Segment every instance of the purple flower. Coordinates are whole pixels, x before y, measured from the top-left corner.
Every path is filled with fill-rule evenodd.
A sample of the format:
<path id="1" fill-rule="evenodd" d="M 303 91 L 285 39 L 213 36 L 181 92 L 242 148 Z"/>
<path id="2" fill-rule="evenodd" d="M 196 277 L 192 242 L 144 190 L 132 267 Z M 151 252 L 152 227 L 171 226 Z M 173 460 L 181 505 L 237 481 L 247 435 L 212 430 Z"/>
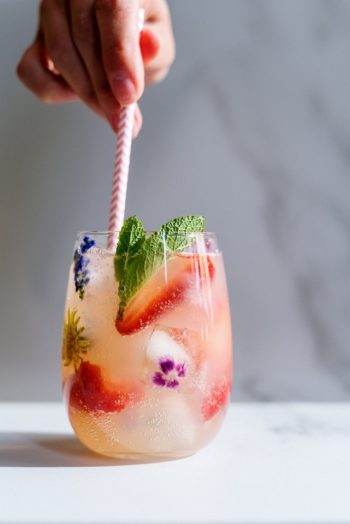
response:
<path id="1" fill-rule="evenodd" d="M 175 379 L 169 379 L 166 383 L 166 387 L 171 388 L 177 388 L 175 387 L 179 386 L 179 382 L 178 380 L 174 378 Z"/>
<path id="2" fill-rule="evenodd" d="M 169 357 L 159 359 L 159 363 L 160 371 L 157 371 L 154 373 L 152 381 L 157 386 L 171 388 L 177 388 L 180 384 L 179 378 L 183 378 L 186 374 L 186 370 L 185 363 L 180 363 L 176 364 L 174 360 Z"/>
<path id="3" fill-rule="evenodd" d="M 74 280 L 76 292 L 79 293 L 79 297 L 81 300 L 84 298 L 85 288 L 89 281 L 90 280 L 88 275 L 89 273 L 87 267 L 89 263 L 89 259 L 84 255 L 91 247 L 95 245 L 95 241 L 91 239 L 87 236 L 84 236 L 83 241 L 80 245 L 79 248 L 75 250 L 73 259 L 74 263 Z"/>
<path id="4" fill-rule="evenodd" d="M 162 358 L 159 362 L 160 367 L 163 373 L 167 375 L 170 372 L 174 369 L 175 365 L 174 361 L 172 359 L 166 358 L 167 359 Z"/>
<path id="5" fill-rule="evenodd" d="M 186 373 L 185 366 L 184 362 L 176 365 L 177 376 L 180 377 L 184 377 Z"/>
<path id="6" fill-rule="evenodd" d="M 166 384 L 166 380 L 161 372 L 155 372 L 153 378 L 153 383 L 156 385 L 161 386 L 165 386 Z"/>

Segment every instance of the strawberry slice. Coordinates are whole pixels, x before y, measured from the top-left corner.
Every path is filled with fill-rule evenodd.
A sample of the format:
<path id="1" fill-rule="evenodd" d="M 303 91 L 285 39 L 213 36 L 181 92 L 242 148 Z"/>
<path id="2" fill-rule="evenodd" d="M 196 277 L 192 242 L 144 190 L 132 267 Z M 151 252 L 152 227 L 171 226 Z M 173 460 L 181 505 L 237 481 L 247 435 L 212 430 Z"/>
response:
<path id="1" fill-rule="evenodd" d="M 111 386 L 106 383 L 103 378 L 101 369 L 99 366 L 92 364 L 88 361 L 81 362 L 81 364 L 74 378 L 70 392 L 69 401 L 70 405 L 82 410 L 88 411 L 96 414 L 101 413 L 108 413 L 119 412 L 126 408 L 128 403 L 135 399 L 137 395 L 133 392 L 131 388 L 125 385 Z"/>
<path id="2" fill-rule="evenodd" d="M 228 404 L 231 390 L 231 384 L 227 381 L 216 384 L 204 398 L 202 403 L 201 412 L 203 417 L 205 421 L 209 421 L 211 419 L 223 408 Z"/>
<path id="3" fill-rule="evenodd" d="M 215 271 L 214 264 L 208 256 L 194 255 L 178 255 L 168 260 L 166 268 L 162 267 L 157 273 L 150 278 L 134 296 L 130 301 L 124 311 L 122 319 L 117 318 L 115 323 L 118 331 L 123 335 L 129 335 L 138 331 L 146 327 L 158 318 L 166 311 L 172 308 L 184 298 L 186 292 L 191 286 L 201 284 L 213 279 Z"/>

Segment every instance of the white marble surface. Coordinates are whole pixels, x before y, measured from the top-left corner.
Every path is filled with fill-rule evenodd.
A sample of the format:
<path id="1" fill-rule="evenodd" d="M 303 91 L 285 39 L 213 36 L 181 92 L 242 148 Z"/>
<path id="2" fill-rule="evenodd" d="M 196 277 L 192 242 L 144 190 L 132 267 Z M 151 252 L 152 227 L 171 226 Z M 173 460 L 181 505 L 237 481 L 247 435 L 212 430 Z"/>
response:
<path id="1" fill-rule="evenodd" d="M 188 2 L 171 1 L 177 42 L 177 60 L 165 83 L 148 91 L 141 102 L 145 126 L 133 149 L 127 213 L 138 213 L 152 229 L 172 216 L 192 212 L 205 214 L 209 229 L 217 231 L 225 256 L 235 332 L 235 394 L 237 399 L 294 400 L 341 400 L 350 398 L 350 110 L 349 95 L 350 3 L 345 0 L 219 0 L 192 0 Z M 14 70 L 17 58 L 34 33 L 37 0 L 1 0 L 0 5 L 0 114 L 1 201 L 0 212 L 0 235 L 2 250 L 0 260 L 0 326 L 1 340 L 0 399 L 57 399 L 59 395 L 59 348 L 66 277 L 76 230 L 106 228 L 114 139 L 109 130 L 82 106 L 42 107 L 15 79 Z"/>
<path id="2" fill-rule="evenodd" d="M 287 524 L 350 524 L 350 403 L 258 404 L 232 404 L 223 429 L 212 444 L 192 457 L 176 461 L 133 465 L 122 464 L 91 454 L 73 438 L 62 405 L 46 403 L 39 404 L 1 403 L 0 411 L 0 523 L 48 523 L 85 523 L 144 523 Z"/>

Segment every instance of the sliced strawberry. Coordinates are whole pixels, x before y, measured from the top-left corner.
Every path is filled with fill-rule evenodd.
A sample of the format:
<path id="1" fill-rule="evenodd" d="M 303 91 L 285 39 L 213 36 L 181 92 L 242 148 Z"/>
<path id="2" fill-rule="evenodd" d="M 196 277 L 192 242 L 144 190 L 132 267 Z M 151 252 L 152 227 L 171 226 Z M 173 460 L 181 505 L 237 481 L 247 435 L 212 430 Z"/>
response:
<path id="1" fill-rule="evenodd" d="M 230 382 L 225 381 L 215 385 L 205 397 L 202 403 L 201 412 L 203 417 L 206 422 L 211 419 L 224 407 L 225 407 L 229 400 L 231 388 Z"/>
<path id="2" fill-rule="evenodd" d="M 105 413 L 119 412 L 123 410 L 129 402 L 136 398 L 136 393 L 129 387 L 125 385 L 111 386 L 106 383 L 102 375 L 101 368 L 84 360 L 81 364 L 74 378 L 70 393 L 69 402 L 72 406 L 89 412 L 98 413 L 104 412 Z"/>
<path id="3" fill-rule="evenodd" d="M 167 262 L 166 268 L 162 267 L 158 272 L 149 279 L 130 301 L 125 310 L 122 319 L 116 319 L 116 327 L 119 332 L 124 335 L 128 335 L 134 333 L 147 326 L 156 319 L 183 299 L 188 288 L 194 285 L 197 285 L 213 279 L 215 271 L 214 264 L 208 256 L 192 255 L 176 255 Z"/>

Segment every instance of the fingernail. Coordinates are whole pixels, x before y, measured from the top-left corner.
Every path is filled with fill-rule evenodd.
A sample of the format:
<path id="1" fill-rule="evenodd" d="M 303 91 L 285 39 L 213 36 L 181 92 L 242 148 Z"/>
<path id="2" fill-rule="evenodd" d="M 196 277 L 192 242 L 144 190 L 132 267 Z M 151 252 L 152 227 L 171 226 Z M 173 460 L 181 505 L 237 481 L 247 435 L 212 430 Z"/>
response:
<path id="1" fill-rule="evenodd" d="M 135 97 L 136 93 L 135 87 L 133 83 L 125 72 L 115 73 L 113 80 L 113 91 L 118 101 L 121 105 L 125 105 L 134 102 Z"/>

